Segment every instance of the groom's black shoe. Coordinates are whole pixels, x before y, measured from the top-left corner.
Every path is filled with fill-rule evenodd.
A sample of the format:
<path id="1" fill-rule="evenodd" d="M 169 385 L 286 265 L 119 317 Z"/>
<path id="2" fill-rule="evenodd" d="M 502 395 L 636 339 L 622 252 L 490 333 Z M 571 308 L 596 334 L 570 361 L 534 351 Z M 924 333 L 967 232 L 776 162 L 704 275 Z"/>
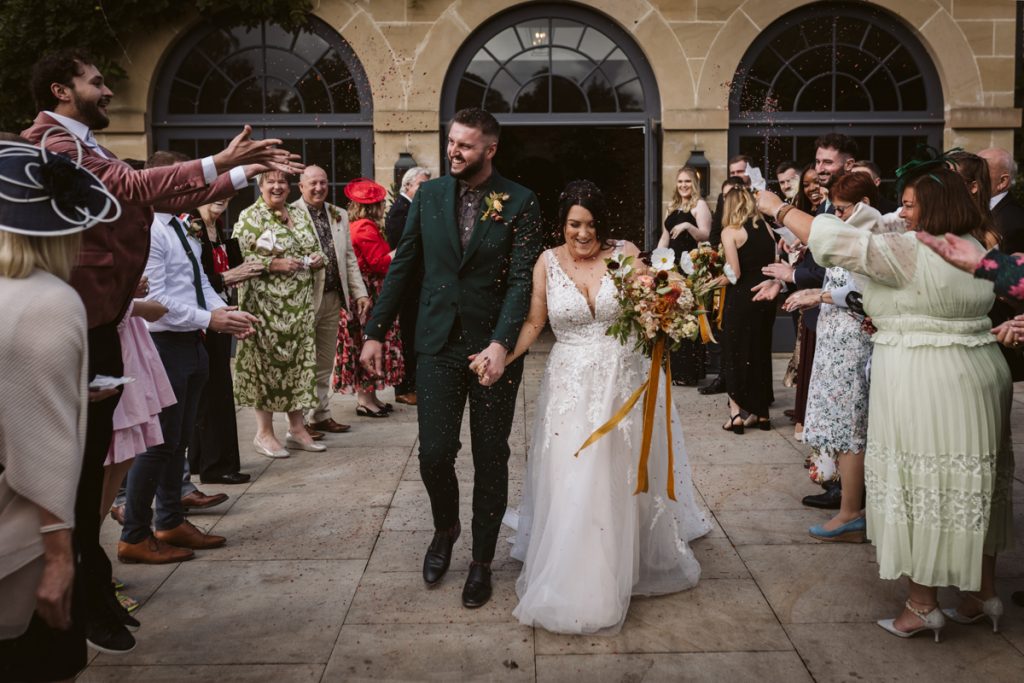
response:
<path id="1" fill-rule="evenodd" d="M 469 571 L 462 595 L 463 605 L 467 608 L 473 609 L 481 607 L 488 602 L 492 594 L 491 571 L 489 564 L 471 562 Z"/>
<path id="2" fill-rule="evenodd" d="M 423 563 L 423 579 L 429 585 L 434 585 L 442 578 L 449 568 L 452 554 L 452 549 L 461 532 L 461 525 L 458 521 L 451 529 L 435 531 L 433 539 L 425 555 Z"/>

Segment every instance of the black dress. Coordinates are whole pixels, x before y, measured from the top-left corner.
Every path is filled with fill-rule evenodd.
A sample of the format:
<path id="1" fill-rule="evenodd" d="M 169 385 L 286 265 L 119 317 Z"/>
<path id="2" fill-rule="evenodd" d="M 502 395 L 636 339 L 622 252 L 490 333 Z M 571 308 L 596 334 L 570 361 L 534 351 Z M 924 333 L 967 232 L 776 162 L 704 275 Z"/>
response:
<path id="1" fill-rule="evenodd" d="M 671 363 L 672 377 L 674 382 L 692 386 L 697 385 L 700 380 L 706 378 L 706 348 L 699 337 L 694 341 L 683 341 L 678 350 L 671 352 Z M 678 237 L 670 239 L 669 245 L 678 257 L 683 251 L 688 252 L 696 248 L 698 244 L 688 230 L 683 230 Z M 672 228 L 681 223 L 687 222 L 696 225 L 696 219 L 691 212 L 678 209 L 672 212 L 665 218 L 664 225 L 665 229 L 671 233 Z"/>
<path id="2" fill-rule="evenodd" d="M 728 394 L 742 409 L 760 417 L 767 417 L 772 391 L 772 330 L 776 313 L 774 301 L 754 302 L 751 288 L 768 278 L 762 274 L 762 268 L 775 261 L 775 243 L 768 228 L 762 222 L 755 228 L 749 220 L 744 227 L 749 238 L 738 250 L 740 274 L 737 284 L 727 287 L 724 309 L 722 334 L 727 338 L 722 351 L 722 370 Z"/>

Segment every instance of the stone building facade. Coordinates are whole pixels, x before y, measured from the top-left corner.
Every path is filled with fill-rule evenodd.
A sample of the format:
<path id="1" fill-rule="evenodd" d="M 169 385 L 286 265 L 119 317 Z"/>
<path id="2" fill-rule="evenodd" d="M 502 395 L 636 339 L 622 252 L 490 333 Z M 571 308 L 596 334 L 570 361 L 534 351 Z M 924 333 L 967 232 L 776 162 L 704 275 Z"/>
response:
<path id="1" fill-rule="evenodd" d="M 400 153 L 410 154 L 416 163 L 443 172 L 442 126 L 456 106 L 489 96 L 512 140 L 506 155 L 524 182 L 554 185 L 585 169 L 603 173 L 602 184 L 624 187 L 619 203 L 630 208 L 622 220 L 642 221 L 652 237 L 679 166 L 700 149 L 710 163 L 711 195 L 724 177 L 729 155 L 753 150 L 765 164 L 806 152 L 808 138 L 831 129 L 862 135 L 872 155 L 899 161 L 915 141 L 975 150 L 992 145 L 1010 148 L 1022 116 L 1014 101 L 1015 60 L 1020 60 L 1020 12 L 1014 0 L 858 0 L 815 2 L 804 0 L 590 0 L 586 2 L 516 2 L 508 0 L 318 0 L 315 32 L 334 47 L 349 67 L 349 109 L 323 95 L 311 95 L 311 72 L 283 63 L 302 53 L 307 39 L 268 28 L 219 33 L 188 14 L 128 43 L 129 79 L 118 86 L 104 143 L 124 157 L 143 158 L 155 149 L 193 139 L 226 139 L 243 119 L 271 135 L 313 140 L 307 148 L 336 161 L 347 153 L 346 175 L 371 175 L 390 185 Z M 280 61 L 266 50 L 259 66 L 259 41 L 274 42 Z M 545 157 L 545 151 L 577 160 L 559 173 L 560 159 Z M 268 104 L 275 82 L 283 93 L 276 104 Z M 323 140 L 352 139 L 344 145 Z M 349 178 L 334 177 L 336 188 Z"/>

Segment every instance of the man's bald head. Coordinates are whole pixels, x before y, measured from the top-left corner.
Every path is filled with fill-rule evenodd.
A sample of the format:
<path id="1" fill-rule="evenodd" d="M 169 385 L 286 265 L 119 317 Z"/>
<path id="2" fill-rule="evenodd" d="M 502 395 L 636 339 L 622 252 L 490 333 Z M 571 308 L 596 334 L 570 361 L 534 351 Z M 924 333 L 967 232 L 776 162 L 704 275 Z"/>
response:
<path id="1" fill-rule="evenodd" d="M 1008 190 L 1013 183 L 1017 170 L 1016 165 L 1010 152 L 1001 148 L 989 148 L 978 152 L 979 156 L 986 160 L 990 177 L 992 197 Z"/>
<path id="2" fill-rule="evenodd" d="M 299 180 L 299 188 L 303 198 L 307 205 L 318 209 L 322 207 L 327 197 L 328 191 L 328 180 L 327 175 L 324 169 L 315 165 L 308 165 L 301 174 Z"/>

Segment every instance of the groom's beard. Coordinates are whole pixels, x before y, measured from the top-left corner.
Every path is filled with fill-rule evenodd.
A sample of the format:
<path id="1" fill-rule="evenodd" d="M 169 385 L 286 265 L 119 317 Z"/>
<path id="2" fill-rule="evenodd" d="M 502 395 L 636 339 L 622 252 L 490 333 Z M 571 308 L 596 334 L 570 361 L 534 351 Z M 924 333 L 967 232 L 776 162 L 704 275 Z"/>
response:
<path id="1" fill-rule="evenodd" d="M 484 166 L 485 161 L 482 155 L 475 163 L 466 163 L 462 171 L 457 172 L 451 171 L 452 176 L 458 179 L 467 178 L 471 178 L 481 171 Z M 451 165 L 451 160 L 449 157 L 449 162 Z"/>

